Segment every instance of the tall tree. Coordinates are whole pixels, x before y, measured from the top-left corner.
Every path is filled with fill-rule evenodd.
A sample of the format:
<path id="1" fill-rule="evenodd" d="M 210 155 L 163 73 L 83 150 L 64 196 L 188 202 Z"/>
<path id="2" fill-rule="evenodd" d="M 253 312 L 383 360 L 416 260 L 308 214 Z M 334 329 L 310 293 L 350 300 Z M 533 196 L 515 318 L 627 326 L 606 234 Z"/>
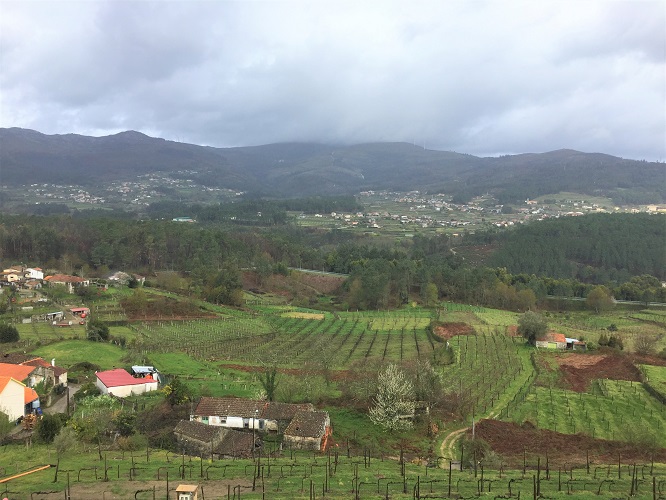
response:
<path id="1" fill-rule="evenodd" d="M 524 337 L 530 345 L 535 345 L 536 339 L 545 334 L 548 328 L 547 321 L 538 313 L 531 311 L 527 311 L 518 319 L 518 333 Z"/>

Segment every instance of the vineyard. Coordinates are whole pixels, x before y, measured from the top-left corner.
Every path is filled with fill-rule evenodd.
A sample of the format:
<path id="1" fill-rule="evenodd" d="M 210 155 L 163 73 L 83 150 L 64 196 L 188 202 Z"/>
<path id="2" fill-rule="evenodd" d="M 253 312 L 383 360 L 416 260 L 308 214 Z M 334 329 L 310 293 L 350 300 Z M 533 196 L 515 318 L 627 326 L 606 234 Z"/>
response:
<path id="1" fill-rule="evenodd" d="M 534 371 L 529 359 L 529 350 L 524 346 L 522 341 L 513 337 L 502 335 L 470 335 L 453 337 L 449 343 L 456 355 L 456 363 L 444 368 L 443 385 L 456 389 L 462 401 L 461 411 L 465 419 L 470 416 L 485 416 L 496 413 L 497 409 L 508 403 L 511 395 L 534 379 Z"/>
<path id="2" fill-rule="evenodd" d="M 509 406 L 508 411 L 502 415 L 504 419 L 520 423 L 527 421 L 538 427 L 568 434 L 583 433 L 595 438 L 643 443 L 666 448 L 666 407 L 650 395 L 641 384 L 627 381 L 596 380 L 592 393 L 579 393 L 555 388 L 531 387 L 523 401 Z"/>
<path id="3" fill-rule="evenodd" d="M 130 325 L 137 335 L 137 344 L 144 352 L 163 352 L 182 351 L 198 359 L 234 361 L 252 364 L 262 360 L 270 360 L 282 366 L 300 366 L 304 361 L 323 360 L 331 367 L 345 367 L 349 362 L 369 358 L 399 361 L 431 355 L 434 346 L 424 330 L 431 320 L 425 312 L 407 313 L 366 313 L 315 314 L 306 310 L 295 313 L 284 308 L 276 308 L 272 312 L 257 318 L 249 315 L 206 320 L 142 322 Z"/>
<path id="4" fill-rule="evenodd" d="M 584 463 L 578 466 L 531 456 L 522 470 L 508 470 L 501 462 L 480 464 L 462 469 L 448 461 L 413 461 L 371 455 L 367 449 L 348 449 L 343 444 L 340 449 L 326 454 L 300 452 L 286 449 L 277 454 L 273 445 L 253 459 L 213 460 L 208 457 L 193 457 L 151 448 L 133 452 L 106 450 L 99 456 L 95 448 L 72 453 L 60 460 L 58 473 L 52 468 L 4 482 L 0 491 L 9 498 L 62 498 L 63 492 L 67 498 L 171 498 L 180 483 L 199 484 L 201 497 L 262 499 L 267 498 L 311 499 L 316 498 L 381 499 L 470 498 L 628 498 L 643 499 L 662 498 L 666 493 L 665 471 L 663 466 L 649 461 Z M 15 451 L 13 457 L 0 452 L 0 473 L 4 475 L 34 470 L 44 466 L 46 456 L 30 449 Z"/>

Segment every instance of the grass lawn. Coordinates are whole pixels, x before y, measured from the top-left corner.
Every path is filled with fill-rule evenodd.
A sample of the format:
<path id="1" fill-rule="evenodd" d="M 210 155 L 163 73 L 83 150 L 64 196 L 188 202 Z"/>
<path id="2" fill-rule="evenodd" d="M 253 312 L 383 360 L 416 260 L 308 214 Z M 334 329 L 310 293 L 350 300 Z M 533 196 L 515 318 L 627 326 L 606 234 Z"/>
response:
<path id="1" fill-rule="evenodd" d="M 79 362 L 90 362 L 98 365 L 105 370 L 121 366 L 123 364 L 121 360 L 125 355 L 126 351 L 117 346 L 112 344 L 92 342 L 85 340 L 65 340 L 37 348 L 32 353 L 47 360 L 55 359 L 58 366 L 67 368 Z"/>

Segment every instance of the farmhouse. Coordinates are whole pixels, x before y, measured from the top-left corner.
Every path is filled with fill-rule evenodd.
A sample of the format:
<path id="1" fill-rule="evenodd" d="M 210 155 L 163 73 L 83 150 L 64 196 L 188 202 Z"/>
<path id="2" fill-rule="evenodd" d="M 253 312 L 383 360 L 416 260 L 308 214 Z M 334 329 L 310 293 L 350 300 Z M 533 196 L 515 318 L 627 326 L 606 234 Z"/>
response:
<path id="1" fill-rule="evenodd" d="M 17 365 L 24 367 L 33 367 L 31 368 L 19 368 L 24 371 L 30 370 L 28 379 L 20 379 L 31 387 L 41 382 L 51 383 L 54 387 L 60 385 L 66 388 L 67 384 L 67 370 L 56 366 L 54 358 L 50 364 L 41 358 L 20 353 L 7 353 L 0 356 L 1 364 Z M 4 374 L 16 378 L 23 375 L 19 372 L 11 372 L 11 368 L 5 368 Z"/>
<path id="2" fill-rule="evenodd" d="M 321 411 L 298 411 L 284 432 L 284 443 L 293 448 L 312 450 L 325 450 L 328 439 L 332 432 L 328 413 Z"/>
<path id="3" fill-rule="evenodd" d="M 47 282 L 52 286 L 65 286 L 69 293 L 74 293 L 75 287 L 82 286 L 89 286 L 90 283 L 89 280 L 80 277 L 61 274 L 57 274 L 52 276 L 47 276 L 43 279 Z"/>
<path id="4" fill-rule="evenodd" d="M 567 348 L 567 342 L 566 338 L 563 334 L 554 332 L 549 332 L 542 337 L 541 337 L 536 340 L 536 347 L 539 348 L 555 349 L 559 349 L 563 350 Z"/>
<path id="5" fill-rule="evenodd" d="M 115 369 L 96 373 L 97 378 L 96 385 L 100 390 L 102 394 L 111 394 L 118 397 L 125 397 L 142 394 L 158 389 L 158 382 L 151 377 L 139 378 L 132 377 L 128 372 L 121 368 Z"/>
<path id="6" fill-rule="evenodd" d="M 209 425 L 248 430 L 254 429 L 263 432 L 282 432 L 291 421 L 298 411 L 313 411 L 314 407 L 310 404 L 290 404 L 238 398 L 226 398 L 202 397 L 190 417 L 190 421 L 196 421 Z"/>

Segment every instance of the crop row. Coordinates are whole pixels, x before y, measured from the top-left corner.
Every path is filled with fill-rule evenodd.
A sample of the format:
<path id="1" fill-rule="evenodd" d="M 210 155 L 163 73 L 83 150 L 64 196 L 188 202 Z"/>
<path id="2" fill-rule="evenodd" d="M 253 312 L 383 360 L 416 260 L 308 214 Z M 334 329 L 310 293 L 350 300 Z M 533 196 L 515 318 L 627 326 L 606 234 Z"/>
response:
<path id="1" fill-rule="evenodd" d="M 598 380 L 595 384 L 594 393 L 580 393 L 559 389 L 532 386 L 525 399 L 509 409 L 508 415 L 503 414 L 503 419 L 518 422 L 530 421 L 538 427 L 564 433 L 583 433 L 597 438 L 655 444 L 666 447 L 666 407 L 650 396 L 641 384 L 626 381 Z"/>
<path id="2" fill-rule="evenodd" d="M 521 346 L 516 345 L 513 338 L 503 335 L 477 335 L 475 336 L 457 336 L 450 340 L 449 344 L 455 352 L 456 362 L 444 370 L 444 380 L 445 386 L 453 388 L 461 400 L 463 416 L 485 415 L 491 412 L 498 403 L 505 398 L 505 394 L 510 386 L 531 369 L 524 356 L 520 355 Z"/>

